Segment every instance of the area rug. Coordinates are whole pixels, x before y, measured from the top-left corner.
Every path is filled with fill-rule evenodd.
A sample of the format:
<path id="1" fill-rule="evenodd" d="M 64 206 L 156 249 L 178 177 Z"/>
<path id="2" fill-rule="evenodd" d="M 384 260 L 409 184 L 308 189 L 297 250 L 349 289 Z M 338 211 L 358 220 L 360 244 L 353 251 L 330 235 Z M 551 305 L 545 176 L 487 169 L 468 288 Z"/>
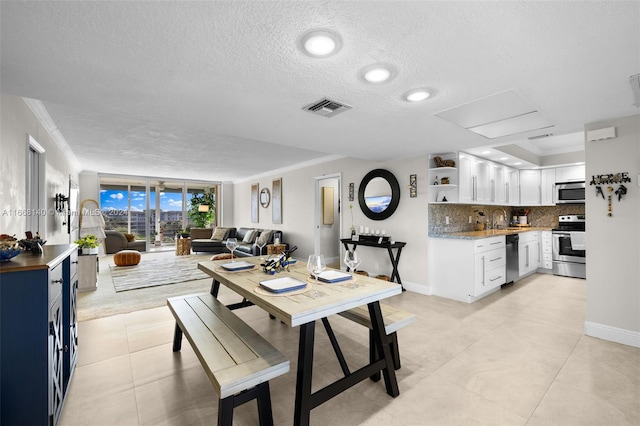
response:
<path id="1" fill-rule="evenodd" d="M 143 288 L 160 286 L 208 278 L 209 276 L 198 269 L 197 263 L 204 260 L 208 260 L 210 256 L 202 256 L 190 255 L 188 256 L 179 256 L 156 258 L 143 257 L 140 263 L 134 266 L 120 266 L 110 265 L 114 287 L 116 292 L 120 292 Z"/>

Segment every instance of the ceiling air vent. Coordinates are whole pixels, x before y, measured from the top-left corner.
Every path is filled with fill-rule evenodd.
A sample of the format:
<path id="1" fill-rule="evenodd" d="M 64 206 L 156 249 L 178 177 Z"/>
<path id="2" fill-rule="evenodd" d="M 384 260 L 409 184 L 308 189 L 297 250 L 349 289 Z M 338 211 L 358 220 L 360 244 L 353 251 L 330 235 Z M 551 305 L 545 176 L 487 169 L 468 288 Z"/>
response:
<path id="1" fill-rule="evenodd" d="M 304 106 L 302 109 L 321 116 L 329 118 L 352 108 L 351 106 L 332 100 L 328 98 L 324 98 L 320 100 L 308 105 Z"/>

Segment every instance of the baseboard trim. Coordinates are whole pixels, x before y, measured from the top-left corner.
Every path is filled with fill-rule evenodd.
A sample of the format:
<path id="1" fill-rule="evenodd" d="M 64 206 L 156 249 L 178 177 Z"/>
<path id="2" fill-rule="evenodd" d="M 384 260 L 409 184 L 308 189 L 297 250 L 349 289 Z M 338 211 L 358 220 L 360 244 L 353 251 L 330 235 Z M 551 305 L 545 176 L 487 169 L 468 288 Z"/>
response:
<path id="1" fill-rule="evenodd" d="M 586 335 L 634 347 L 640 348 L 640 332 L 633 331 L 619 328 L 597 323 L 586 321 L 584 329 Z"/>
<path id="2" fill-rule="evenodd" d="M 421 294 L 429 296 L 429 295 L 433 295 L 433 291 L 431 287 L 432 286 L 427 286 L 415 283 L 404 281 L 403 280 L 403 285 L 404 289 L 410 291 Z"/>

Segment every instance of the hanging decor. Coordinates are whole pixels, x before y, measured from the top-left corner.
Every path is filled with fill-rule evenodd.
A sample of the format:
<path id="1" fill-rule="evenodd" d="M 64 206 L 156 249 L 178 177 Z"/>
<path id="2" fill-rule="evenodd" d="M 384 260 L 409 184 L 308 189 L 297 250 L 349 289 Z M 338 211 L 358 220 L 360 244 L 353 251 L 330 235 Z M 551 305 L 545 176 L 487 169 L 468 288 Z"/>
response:
<path id="1" fill-rule="evenodd" d="M 618 203 L 622 200 L 623 196 L 627 194 L 627 187 L 622 183 L 628 183 L 632 181 L 628 176 L 628 172 L 619 172 L 621 173 L 609 174 L 593 175 L 589 185 L 595 186 L 596 194 L 607 200 L 607 216 L 612 218 L 612 204 L 613 194 L 617 195 Z M 606 198 L 603 190 L 603 186 L 606 186 L 607 195 Z M 613 185 L 619 185 L 615 189 Z"/>

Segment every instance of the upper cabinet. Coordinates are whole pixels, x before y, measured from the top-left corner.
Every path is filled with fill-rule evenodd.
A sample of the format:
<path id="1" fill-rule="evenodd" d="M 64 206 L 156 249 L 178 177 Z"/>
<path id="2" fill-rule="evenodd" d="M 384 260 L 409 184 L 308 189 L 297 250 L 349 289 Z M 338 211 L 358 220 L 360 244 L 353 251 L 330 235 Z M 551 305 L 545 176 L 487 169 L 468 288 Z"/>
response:
<path id="1" fill-rule="evenodd" d="M 541 170 L 540 184 L 541 188 L 541 197 L 540 204 L 544 206 L 554 205 L 556 204 L 555 197 L 556 171 L 555 167 L 551 169 L 545 169 Z"/>
<path id="2" fill-rule="evenodd" d="M 510 206 L 547 206 L 556 204 L 556 182 L 585 181 L 585 169 L 584 165 L 532 170 L 519 170 L 462 152 L 457 153 L 433 154 L 429 156 L 429 203 L 435 203 L 452 202 L 450 203 Z"/>
<path id="3" fill-rule="evenodd" d="M 520 205 L 527 206 L 535 206 L 540 205 L 541 197 L 541 175 L 540 170 L 520 170 Z"/>
<path id="4" fill-rule="evenodd" d="M 585 165 L 574 165 L 576 166 L 560 167 L 555 169 L 556 171 L 555 182 L 559 183 L 568 182 L 585 181 Z"/>

